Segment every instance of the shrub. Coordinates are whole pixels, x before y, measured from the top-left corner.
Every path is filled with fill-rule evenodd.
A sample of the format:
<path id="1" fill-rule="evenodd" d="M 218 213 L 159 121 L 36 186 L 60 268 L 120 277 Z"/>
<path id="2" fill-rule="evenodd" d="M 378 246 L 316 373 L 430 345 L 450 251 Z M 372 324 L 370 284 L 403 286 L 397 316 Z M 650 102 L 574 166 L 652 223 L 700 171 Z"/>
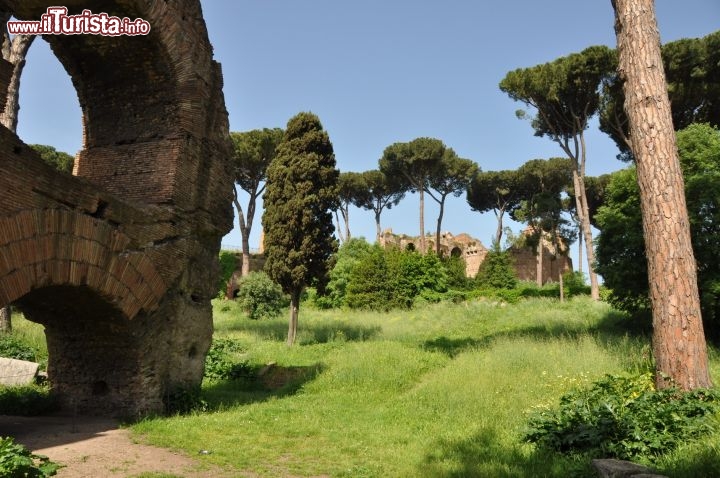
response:
<path id="1" fill-rule="evenodd" d="M 32 362 L 36 361 L 36 350 L 24 343 L 13 335 L 9 334 L 7 335 L 0 335 L 0 356 L 19 360 L 32 361 Z"/>
<path id="2" fill-rule="evenodd" d="M 480 297 L 487 299 L 513 304 L 518 303 L 523 297 L 523 289 L 517 288 L 512 289 L 476 289 L 469 294 L 469 297 L 473 298 Z"/>
<path id="3" fill-rule="evenodd" d="M 250 369 L 247 362 L 239 362 L 233 361 L 230 355 L 245 352 L 245 348 L 237 341 L 232 339 L 214 339 L 206 357 L 205 366 L 204 377 L 209 379 L 218 380 L 236 379 L 244 377 L 248 375 Z"/>
<path id="4" fill-rule="evenodd" d="M 483 289 L 505 289 L 509 290 L 515 288 L 517 284 L 517 277 L 513 267 L 510 255 L 505 251 L 501 251 L 498 247 L 488 252 L 476 275 L 475 282 L 478 288 Z"/>
<path id="5" fill-rule="evenodd" d="M 58 465 L 50 461 L 47 456 L 33 454 L 32 452 L 22 445 L 15 443 L 13 437 L 8 437 L 4 438 L 0 437 L 0 476 L 10 478 L 43 478 L 55 475 L 59 467 Z"/>
<path id="6" fill-rule="evenodd" d="M 446 273 L 448 287 L 455 289 L 467 289 L 471 287 L 472 281 L 467 278 L 466 273 L 466 264 L 464 259 L 459 256 L 451 256 L 442 260 L 443 265 Z"/>
<path id="7" fill-rule="evenodd" d="M 0 387 L 0 415 L 10 415 L 31 416 L 40 415 L 57 409 L 57 403 L 51 394 L 49 387 L 42 385 L 29 385 L 25 386 Z"/>
<path id="8" fill-rule="evenodd" d="M 391 249 L 386 251 L 392 294 L 392 306 L 410 308 L 417 297 L 422 296 L 426 299 L 435 302 L 439 300 L 440 294 L 445 293 L 448 289 L 446 272 L 439 258 L 433 253 L 421 254 L 414 251 L 402 251 L 395 249 Z"/>
<path id="9" fill-rule="evenodd" d="M 385 252 L 382 248 L 376 245 L 367 255 L 352 268 L 346 290 L 345 302 L 349 307 L 376 310 L 389 310 L 393 305 L 392 287 Z"/>
<path id="10" fill-rule="evenodd" d="M 188 414 L 194 412 L 203 412 L 208 411 L 208 404 L 201 396 L 201 391 L 200 387 L 177 387 L 167 393 L 164 403 L 166 414 Z"/>
<path id="11" fill-rule="evenodd" d="M 583 453 L 595 456 L 609 456 L 646 462 L 710 431 L 713 425 L 714 415 L 720 412 L 720 392 L 713 390 L 699 390 L 683 393 L 676 389 L 654 390 L 653 374 L 647 373 L 636 377 L 607 376 L 587 389 L 575 390 L 563 396 L 558 409 L 540 411 L 531 417 L 526 439 L 543 447 L 565 453 Z"/>
<path id="12" fill-rule="evenodd" d="M 563 280 L 565 291 L 567 296 L 584 295 L 588 295 L 590 292 L 590 287 L 586 285 L 583 273 L 576 271 L 569 271 L 563 274 Z"/>
<path id="13" fill-rule="evenodd" d="M 239 289 L 237 301 L 245 311 L 250 319 L 270 318 L 275 317 L 288 305 L 288 301 L 280 286 L 271 280 L 269 276 L 263 272 L 252 272 L 247 276 L 242 278 L 239 283 Z"/>
<path id="14" fill-rule="evenodd" d="M 517 286 L 520 296 L 524 298 L 546 298 L 555 299 L 559 298 L 559 283 L 555 282 L 549 282 L 540 287 L 538 287 L 536 282 L 532 281 L 519 281 Z"/>
<path id="15" fill-rule="evenodd" d="M 313 299 L 314 303 L 320 308 L 326 309 L 331 308 L 338 308 L 346 305 L 346 301 L 347 287 L 350 281 L 353 268 L 370 253 L 372 246 L 363 238 L 353 238 L 342 245 L 339 249 L 336 255 L 336 262 L 332 270 L 329 275 L 330 279 L 326 287 L 325 294 L 321 295 L 315 295 Z"/>
<path id="16" fill-rule="evenodd" d="M 402 251 L 396 248 L 384 249 L 379 246 L 374 246 L 367 256 L 358 262 L 352 270 L 347 288 L 346 302 L 349 307 L 379 310 L 389 310 L 395 308 L 411 308 L 416 298 L 420 298 L 424 301 L 438 302 L 448 290 L 447 274 L 444 265 L 436 255 L 431 253 L 424 255 L 414 251 Z"/>

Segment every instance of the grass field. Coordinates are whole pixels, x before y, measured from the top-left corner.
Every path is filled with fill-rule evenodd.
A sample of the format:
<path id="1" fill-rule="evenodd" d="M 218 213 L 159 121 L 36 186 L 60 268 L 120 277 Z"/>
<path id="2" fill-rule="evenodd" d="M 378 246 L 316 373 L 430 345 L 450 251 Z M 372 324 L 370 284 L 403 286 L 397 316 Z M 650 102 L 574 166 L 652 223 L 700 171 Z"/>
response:
<path id="1" fill-rule="evenodd" d="M 131 426 L 135 433 L 151 443 L 195 454 L 204 449 L 210 452 L 200 458 L 254 476 L 417 477 L 490 477 L 593 476 L 587 461 L 540 452 L 521 440 L 532 408 L 556 404 L 562 393 L 608 374 L 639 371 L 650 368 L 649 338 L 627 336 L 620 315 L 604 304 L 580 298 L 564 303 L 536 298 L 507 306 L 489 301 L 430 305 L 416 310 L 385 313 L 301 310 L 298 346 L 285 347 L 286 319 L 251 321 L 244 318 L 233 302 L 215 303 L 216 338 L 235 338 L 243 347 L 234 358 L 256 372 L 272 361 L 275 365 L 258 379 L 204 383 L 203 396 L 209 406 L 209 412 L 146 420 Z M 671 476 L 720 476 L 720 433 L 696 445 L 690 444 L 655 463 L 659 470 Z M 712 350 L 712 377 L 720 381 L 720 359 Z"/>

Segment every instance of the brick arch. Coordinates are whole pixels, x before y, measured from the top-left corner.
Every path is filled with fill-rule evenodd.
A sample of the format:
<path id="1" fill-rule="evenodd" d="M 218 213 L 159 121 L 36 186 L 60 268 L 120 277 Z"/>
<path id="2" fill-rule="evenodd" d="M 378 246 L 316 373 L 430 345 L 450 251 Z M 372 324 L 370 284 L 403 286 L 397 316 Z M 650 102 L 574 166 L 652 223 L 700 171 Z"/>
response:
<path id="1" fill-rule="evenodd" d="M 151 24 L 150 35 L 111 37 L 92 35 L 48 35 L 44 37 L 69 75 L 75 88 L 83 115 L 83 148 L 77 157 L 74 175 L 88 179 L 111 193 L 147 204 L 169 204 L 187 210 L 216 210 L 229 209 L 217 196 L 230 201 L 232 191 L 224 183 L 205 181 L 200 188 L 186 187 L 196 182 L 198 169 L 216 169 L 215 174 L 232 173 L 227 165 L 212 160 L 215 155 L 227 154 L 228 144 L 209 143 L 203 139 L 228 130 L 227 115 L 222 94 L 222 75 L 218 64 L 214 63 L 199 1 L 195 0 L 168 2 L 142 0 L 106 1 L 70 0 L 62 3 L 70 14 L 78 14 L 84 9 L 130 18 L 143 18 Z M 0 0 L 0 8 L 5 2 L 17 18 L 36 20 L 55 2 L 38 0 Z M 216 220 L 228 220 L 218 214 Z M 217 188 L 226 189 L 218 194 Z M 226 226 L 232 227 L 231 218 Z"/>
<path id="2" fill-rule="evenodd" d="M 211 299 L 216 293 L 217 258 L 222 237 L 232 228 L 232 178 L 231 149 L 220 67 L 213 59 L 199 0 L 67 0 L 61 3 L 74 15 L 84 10 L 146 20 L 152 25 L 149 36 L 105 37 L 86 35 L 50 35 L 45 38 L 71 78 L 83 113 L 83 144 L 72 176 L 54 171 L 14 134 L 0 126 L 0 303 L 16 302 L 30 319 L 45 325 L 49 355 L 48 376 L 62 404 L 82 410 L 131 416 L 164 410 L 163 399 L 178 389 L 199 387 L 212 333 Z M 58 3 L 50 0 L 0 0 L 0 8 L 23 20 L 38 20 L 48 7 Z M 0 61 L 0 98 L 5 94 L 8 65 Z M 94 392 L 101 389 L 108 391 L 99 402 Z M 111 346 L 113 355 L 103 354 Z"/>
<path id="3" fill-rule="evenodd" d="M 154 311 L 167 288 L 165 283 L 153 264 L 145 255 L 138 253 L 129 253 L 124 250 L 132 240 L 105 222 L 73 211 L 53 209 L 28 212 L 23 211 L 11 216 L 0 218 L 0 230 L 10 231 L 2 237 L 4 243 L 0 247 L 0 304 L 5 305 L 16 301 L 34 289 L 52 286 L 70 286 L 87 287 L 95 291 L 108 302 L 119 309 L 127 319 L 133 319 L 141 310 L 146 313 Z"/>

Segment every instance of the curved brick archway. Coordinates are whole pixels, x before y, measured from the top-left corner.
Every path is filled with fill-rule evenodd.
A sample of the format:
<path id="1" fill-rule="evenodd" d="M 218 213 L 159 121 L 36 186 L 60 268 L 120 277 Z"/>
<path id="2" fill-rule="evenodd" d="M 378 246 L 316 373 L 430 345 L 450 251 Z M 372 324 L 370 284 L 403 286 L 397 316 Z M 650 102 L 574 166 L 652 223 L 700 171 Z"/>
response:
<path id="1" fill-rule="evenodd" d="M 0 231 L 7 231 L 3 236 L 3 243 L 0 247 L 0 302 L 7 303 L 15 302 L 33 290 L 45 287 L 60 286 L 85 287 L 95 291 L 128 319 L 132 319 L 141 311 L 147 313 L 155 310 L 167 289 L 165 282 L 146 255 L 140 252 L 126 251 L 130 238 L 107 223 L 87 215 L 64 209 L 22 211 L 12 216 L 0 217 Z"/>
<path id="2" fill-rule="evenodd" d="M 29 147 L 7 129 L 0 127 L 0 304 L 17 303 L 29 318 L 45 326 L 50 358 L 47 372 L 62 404 L 81 410 L 130 416 L 163 410 L 163 400 L 176 389 L 198 386 L 202 378 L 204 356 L 211 341 L 212 323 L 210 300 L 215 294 L 217 258 L 221 238 L 232 227 L 230 147 L 220 68 L 214 61 L 198 0 L 155 1 L 151 0 L 65 0 L 71 15 L 86 9 L 99 13 L 148 20 L 152 29 L 148 36 L 112 37 L 85 35 L 44 36 L 74 82 L 83 114 L 83 148 L 77 158 L 73 177 L 48 168 Z M 23 20 L 37 20 L 56 1 L 0 0 L 0 8 Z M 0 63 L 0 97 L 7 86 Z"/>

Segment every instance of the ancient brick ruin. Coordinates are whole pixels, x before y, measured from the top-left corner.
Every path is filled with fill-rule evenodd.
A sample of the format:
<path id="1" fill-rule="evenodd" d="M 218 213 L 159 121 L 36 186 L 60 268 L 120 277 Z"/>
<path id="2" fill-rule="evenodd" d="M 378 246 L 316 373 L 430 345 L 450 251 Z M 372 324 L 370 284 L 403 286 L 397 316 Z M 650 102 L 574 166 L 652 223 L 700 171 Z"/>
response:
<path id="1" fill-rule="evenodd" d="M 446 256 L 462 257 L 465 263 L 466 269 L 466 276 L 471 278 L 475 276 L 488 251 L 483 245 L 480 240 L 476 239 L 465 233 L 455 236 L 448 232 L 443 232 L 440 237 L 440 249 L 441 255 Z M 387 229 L 380 235 L 380 244 L 384 247 L 394 246 L 404 250 L 417 250 L 420 244 L 419 237 L 402 234 L 394 234 L 392 229 Z M 426 236 L 426 251 L 436 251 L 435 242 L 436 238 L 434 234 Z"/>
<path id="2" fill-rule="evenodd" d="M 222 93 L 222 77 L 219 65 L 215 63 L 198 0 L 157 1 L 153 0 L 65 0 L 70 14 L 77 14 L 86 8 L 98 13 L 148 20 L 153 28 L 148 36 L 103 37 L 95 35 L 45 36 L 75 85 L 83 115 L 84 139 L 72 176 L 53 170 L 14 134 L 0 126 L 0 305 L 17 304 L 28 318 L 45 326 L 49 355 L 48 376 L 63 406 L 77 410 L 131 416 L 164 410 L 164 400 L 176 391 L 199 386 L 212 332 L 211 298 L 216 294 L 217 257 L 221 239 L 232 227 L 232 176 L 227 114 Z M 0 8 L 23 20 L 38 20 L 55 1 L 25 0 L 0 0 Z M 5 98 L 7 65 L 0 63 L 0 98 Z"/>
<path id="3" fill-rule="evenodd" d="M 476 239 L 464 232 L 456 236 L 448 232 L 441 233 L 440 247 L 441 255 L 462 257 L 465 263 L 467 277 L 475 277 L 488 252 L 480 240 Z M 558 282 L 560 274 L 573 270 L 571 259 L 566 255 L 555 254 L 554 248 L 548 240 L 543 240 L 544 246 L 542 260 L 543 283 L 550 281 Z M 536 281 L 537 275 L 537 258 L 536 251 L 526 246 L 513 246 L 507 250 L 511 257 L 518 279 L 526 281 Z M 397 247 L 401 249 L 416 250 L 419 246 L 419 237 L 393 233 L 392 229 L 385 229 L 380 238 L 380 244 L 384 247 Z M 426 235 L 426 250 L 435 252 L 435 235 Z M 524 230 L 524 234 L 529 232 Z"/>
<path id="4" fill-rule="evenodd" d="M 572 259 L 567 255 L 555 254 L 553 245 L 548 241 L 544 241 L 542 259 L 542 280 L 543 284 L 550 282 L 558 282 L 561 274 L 573 271 Z M 517 276 L 519 280 L 536 282 L 537 278 L 537 262 L 538 260 L 537 251 L 532 248 L 525 246 L 513 246 L 508 251 L 512 259 Z"/>

